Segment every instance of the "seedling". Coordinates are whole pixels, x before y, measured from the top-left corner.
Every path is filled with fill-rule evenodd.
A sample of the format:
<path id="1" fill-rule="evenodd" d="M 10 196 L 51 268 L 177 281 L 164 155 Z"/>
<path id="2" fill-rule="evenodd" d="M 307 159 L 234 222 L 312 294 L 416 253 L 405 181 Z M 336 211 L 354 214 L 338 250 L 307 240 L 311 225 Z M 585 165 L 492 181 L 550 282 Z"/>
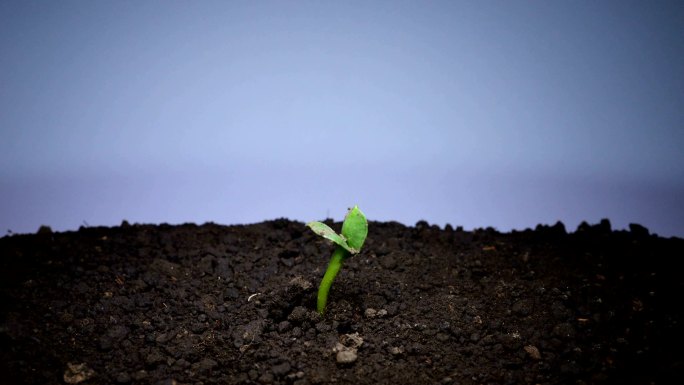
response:
<path id="1" fill-rule="evenodd" d="M 317 310 L 323 316 L 326 307 L 329 290 L 345 259 L 360 252 L 367 235 L 368 229 L 368 224 L 365 216 L 357 206 L 353 206 L 348 212 L 344 220 L 340 234 L 335 233 L 335 231 L 325 224 L 320 222 L 311 222 L 307 224 L 315 233 L 331 241 L 337 245 L 335 250 L 332 255 L 330 262 L 319 287 L 317 302 Z"/>

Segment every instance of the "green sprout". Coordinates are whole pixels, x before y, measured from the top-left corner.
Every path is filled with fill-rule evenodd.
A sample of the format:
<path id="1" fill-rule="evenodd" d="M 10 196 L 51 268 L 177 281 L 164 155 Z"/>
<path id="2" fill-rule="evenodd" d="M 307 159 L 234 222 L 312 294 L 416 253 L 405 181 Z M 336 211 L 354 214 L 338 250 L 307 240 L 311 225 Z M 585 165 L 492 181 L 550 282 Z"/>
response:
<path id="1" fill-rule="evenodd" d="M 352 255 L 359 253 L 367 236 L 368 230 L 368 224 L 365 216 L 357 206 L 352 207 L 354 208 L 349 209 L 342 226 L 341 234 L 334 233 L 336 232 L 325 224 L 320 222 L 311 222 L 307 224 L 315 233 L 335 243 L 337 246 L 332 255 L 330 262 L 319 287 L 317 303 L 317 310 L 323 316 L 326 307 L 329 290 L 345 259 Z"/>

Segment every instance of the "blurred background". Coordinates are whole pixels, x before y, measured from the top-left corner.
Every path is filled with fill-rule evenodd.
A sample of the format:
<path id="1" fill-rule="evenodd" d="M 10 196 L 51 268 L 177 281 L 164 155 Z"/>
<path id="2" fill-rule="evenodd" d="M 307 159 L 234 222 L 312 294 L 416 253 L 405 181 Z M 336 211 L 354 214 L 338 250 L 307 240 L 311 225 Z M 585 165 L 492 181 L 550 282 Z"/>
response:
<path id="1" fill-rule="evenodd" d="M 132 223 L 250 223 L 283 217 L 297 220 L 342 219 L 347 208 L 357 203 L 371 220 L 461 226 L 467 229 L 490 226 L 505 231 L 561 221 L 572 231 L 583 220 L 593 223 L 608 217 L 616 230 L 638 222 L 660 235 L 684 237 L 684 1 L 196 1 L 0 1 L 0 234 L 34 232 L 43 224 L 61 232 L 85 225 L 118 225 L 125 219 Z"/>

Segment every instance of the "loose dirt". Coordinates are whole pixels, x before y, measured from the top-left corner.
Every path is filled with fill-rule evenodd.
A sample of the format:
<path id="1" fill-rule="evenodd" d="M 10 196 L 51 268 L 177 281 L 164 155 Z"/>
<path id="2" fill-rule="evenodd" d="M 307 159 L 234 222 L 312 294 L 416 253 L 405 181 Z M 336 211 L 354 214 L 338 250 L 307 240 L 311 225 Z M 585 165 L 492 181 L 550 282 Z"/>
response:
<path id="1" fill-rule="evenodd" d="M 370 222 L 369 235 L 362 253 L 347 260 L 332 288 L 325 318 L 314 312 L 317 286 L 334 247 L 297 222 L 281 219 L 250 225 L 129 225 L 83 228 L 75 232 L 53 233 L 47 227 L 32 235 L 11 235 L 0 238 L 0 383 L 15 384 L 589 384 L 684 383 L 684 343 L 682 299 L 684 280 L 677 267 L 684 253 L 684 239 L 663 239 L 634 224 L 629 231 L 613 231 L 608 220 L 567 233 L 562 224 L 503 234 L 490 228 L 471 231 L 433 226 L 421 221 L 411 228 L 394 222 Z M 326 222 L 338 231 L 341 223 Z"/>

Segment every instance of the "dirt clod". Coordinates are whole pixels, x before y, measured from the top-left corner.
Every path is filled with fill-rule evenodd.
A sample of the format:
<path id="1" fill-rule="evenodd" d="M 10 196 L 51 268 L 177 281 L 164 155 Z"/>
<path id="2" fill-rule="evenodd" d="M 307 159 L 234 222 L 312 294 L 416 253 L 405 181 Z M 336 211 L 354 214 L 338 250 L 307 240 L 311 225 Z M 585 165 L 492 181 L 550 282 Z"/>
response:
<path id="1" fill-rule="evenodd" d="M 77 384 L 85 381 L 91 378 L 95 374 L 94 370 L 90 369 L 86 363 L 75 364 L 71 363 L 67 363 L 67 369 L 63 376 L 63 380 L 68 384 Z"/>
<path id="2" fill-rule="evenodd" d="M 350 349 L 348 350 L 341 350 L 337 352 L 336 358 L 336 362 L 339 364 L 349 364 L 354 363 L 357 359 L 357 353 L 356 349 Z"/>

